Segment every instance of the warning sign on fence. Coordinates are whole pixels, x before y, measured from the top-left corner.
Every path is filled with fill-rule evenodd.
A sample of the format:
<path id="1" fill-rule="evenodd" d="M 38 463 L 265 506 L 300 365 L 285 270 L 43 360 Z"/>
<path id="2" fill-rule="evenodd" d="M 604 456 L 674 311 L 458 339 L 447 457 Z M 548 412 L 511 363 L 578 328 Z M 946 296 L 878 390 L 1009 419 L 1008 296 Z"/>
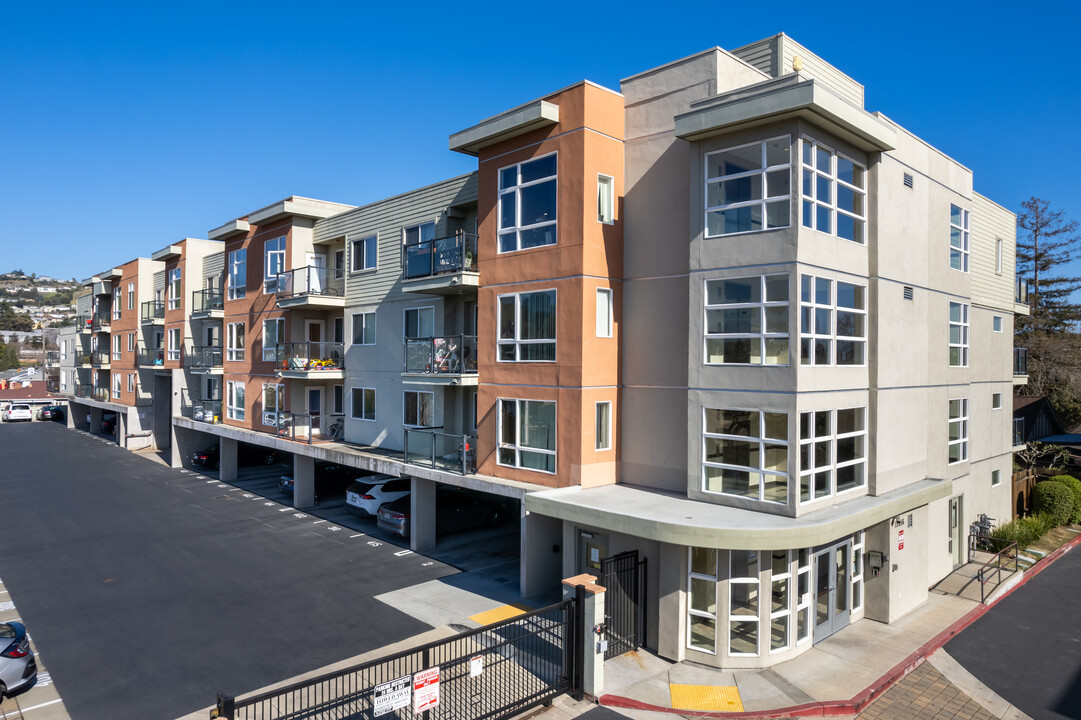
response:
<path id="1" fill-rule="evenodd" d="M 416 673 L 413 677 L 413 690 L 414 712 L 418 713 L 437 707 L 439 703 L 439 690 L 440 668 L 438 666 Z"/>
<path id="2" fill-rule="evenodd" d="M 373 694 L 373 716 L 378 717 L 408 706 L 410 701 L 411 685 L 412 678 L 408 675 L 382 684 L 376 685 Z"/>

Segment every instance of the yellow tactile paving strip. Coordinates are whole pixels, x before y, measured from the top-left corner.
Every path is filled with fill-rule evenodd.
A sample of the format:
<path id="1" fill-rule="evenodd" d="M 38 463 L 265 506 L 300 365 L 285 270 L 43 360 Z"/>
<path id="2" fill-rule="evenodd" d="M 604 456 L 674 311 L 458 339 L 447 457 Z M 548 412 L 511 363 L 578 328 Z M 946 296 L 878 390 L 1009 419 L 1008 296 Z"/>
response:
<path id="1" fill-rule="evenodd" d="M 509 619 L 528 612 L 532 608 L 522 605 L 504 605 L 499 607 L 470 616 L 469 619 L 481 625 L 487 625 Z"/>
<path id="2" fill-rule="evenodd" d="M 744 708 L 737 687 L 731 686 L 687 685 L 670 684 L 671 702 L 673 708 L 683 710 L 742 712 Z"/>

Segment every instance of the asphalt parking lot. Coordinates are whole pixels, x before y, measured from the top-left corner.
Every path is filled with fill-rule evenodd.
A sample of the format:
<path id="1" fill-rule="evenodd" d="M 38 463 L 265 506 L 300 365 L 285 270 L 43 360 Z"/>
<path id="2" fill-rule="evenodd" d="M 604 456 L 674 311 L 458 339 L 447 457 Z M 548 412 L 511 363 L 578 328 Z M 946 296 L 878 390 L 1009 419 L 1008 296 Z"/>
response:
<path id="1" fill-rule="evenodd" d="M 428 630 L 428 626 L 376 600 L 373 596 L 455 573 L 454 568 L 325 517 L 297 511 L 277 499 L 191 471 L 172 470 L 125 451 L 107 440 L 50 422 L 2 426 L 3 462 L 0 466 L 0 493 L 4 510 L 0 530 L 0 576 L 30 631 L 71 716 L 77 720 L 118 717 L 173 718 L 212 704 L 217 690 L 237 695 Z M 332 502 L 319 510 L 332 515 Z"/>

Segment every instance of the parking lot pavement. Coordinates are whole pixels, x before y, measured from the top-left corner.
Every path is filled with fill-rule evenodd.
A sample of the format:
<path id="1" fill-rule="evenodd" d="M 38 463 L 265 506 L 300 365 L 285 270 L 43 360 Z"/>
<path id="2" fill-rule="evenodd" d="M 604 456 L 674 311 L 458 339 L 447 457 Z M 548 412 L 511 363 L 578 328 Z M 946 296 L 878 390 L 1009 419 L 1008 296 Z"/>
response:
<path id="1" fill-rule="evenodd" d="M 0 700 L 0 720 L 66 720 L 69 716 L 53 682 L 44 658 L 33 634 L 33 629 L 28 626 L 27 631 L 38 669 L 38 674 L 35 684 L 28 689 L 20 691 L 12 697 Z M 0 622 L 21 622 L 26 625 L 2 580 L 0 580 Z"/>
<path id="2" fill-rule="evenodd" d="M 168 469 L 124 450 L 107 440 L 47 422 L 4 426 L 0 435 L 5 448 L 0 495 L 9 511 L 0 527 L 0 575 L 48 664 L 51 678 L 72 716 L 84 720 L 115 717 L 172 718 L 211 705 L 218 690 L 235 696 L 429 630 L 427 625 L 373 598 L 377 595 L 455 573 L 453 568 L 355 530 L 197 472 Z"/>

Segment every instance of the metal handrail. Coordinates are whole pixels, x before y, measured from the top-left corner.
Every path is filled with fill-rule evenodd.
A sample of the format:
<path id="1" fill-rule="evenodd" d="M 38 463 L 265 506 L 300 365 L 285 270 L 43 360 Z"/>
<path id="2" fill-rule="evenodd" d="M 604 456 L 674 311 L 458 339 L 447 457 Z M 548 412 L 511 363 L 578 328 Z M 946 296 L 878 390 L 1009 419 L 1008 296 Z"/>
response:
<path id="1" fill-rule="evenodd" d="M 277 274 L 273 289 L 279 297 L 322 296 L 337 296 L 341 295 L 340 281 L 344 278 L 344 271 L 323 266 L 307 266 L 288 270 Z"/>
<path id="2" fill-rule="evenodd" d="M 151 367 L 155 366 L 160 367 L 164 365 L 165 357 L 165 349 L 163 348 L 140 349 L 137 354 L 137 360 L 140 366 Z"/>
<path id="3" fill-rule="evenodd" d="M 202 369 L 223 368 L 224 349 L 220 346 L 195 346 L 187 348 L 186 357 L 188 367 L 195 369 Z"/>
<path id="4" fill-rule="evenodd" d="M 428 338 L 405 338 L 404 372 L 419 374 L 477 374 L 477 339 L 475 335 L 451 335 Z"/>
<path id="5" fill-rule="evenodd" d="M 202 400 L 192 403 L 192 419 L 211 424 L 220 424 L 222 421 L 222 400 Z"/>
<path id="6" fill-rule="evenodd" d="M 275 362 L 280 371 L 304 371 L 337 370 L 342 368 L 344 364 L 344 345 L 340 343 L 308 341 L 279 343 L 276 345 Z"/>
<path id="7" fill-rule="evenodd" d="M 465 271 L 477 272 L 477 235 L 460 231 L 454 235 L 409 243 L 403 246 L 405 278 L 410 279 Z"/>
<path id="8" fill-rule="evenodd" d="M 165 314 L 165 307 L 164 303 L 160 301 L 151 300 L 142 302 L 140 308 L 140 316 L 143 323 L 152 322 L 156 319 L 163 319 Z"/>
<path id="9" fill-rule="evenodd" d="M 214 289 L 193 290 L 192 297 L 192 314 L 199 313 L 204 313 L 224 309 L 224 295 L 223 291 Z"/>
<path id="10" fill-rule="evenodd" d="M 975 577 L 981 582 L 981 604 L 986 604 L 986 585 L 990 580 L 991 572 L 993 569 L 996 585 L 1001 582 L 1002 562 L 1004 555 L 1010 557 L 1009 553 L 1012 549 L 1013 568 L 1012 572 L 1016 573 L 1018 569 L 1018 545 L 1014 540 L 997 552 L 993 557 L 982 564 L 977 570 Z M 981 540 L 999 542 L 996 538 L 986 537 L 969 534 L 969 540 L 970 554 L 975 547 L 976 541 Z M 995 567 L 991 568 L 993 562 Z"/>
<path id="11" fill-rule="evenodd" d="M 476 470 L 476 436 L 451 434 L 428 429 L 405 427 L 404 458 L 407 463 L 455 472 L 463 475 L 474 474 Z M 414 450 L 410 451 L 410 436 L 414 437 Z"/>
<path id="12" fill-rule="evenodd" d="M 111 364 L 111 356 L 109 351 L 99 349 L 92 352 L 92 364 L 96 365 Z"/>
<path id="13" fill-rule="evenodd" d="M 103 314 L 99 312 L 99 314 L 93 316 L 91 323 L 91 329 L 93 332 L 97 332 L 105 328 L 111 327 L 111 318 L 107 312 Z"/>

